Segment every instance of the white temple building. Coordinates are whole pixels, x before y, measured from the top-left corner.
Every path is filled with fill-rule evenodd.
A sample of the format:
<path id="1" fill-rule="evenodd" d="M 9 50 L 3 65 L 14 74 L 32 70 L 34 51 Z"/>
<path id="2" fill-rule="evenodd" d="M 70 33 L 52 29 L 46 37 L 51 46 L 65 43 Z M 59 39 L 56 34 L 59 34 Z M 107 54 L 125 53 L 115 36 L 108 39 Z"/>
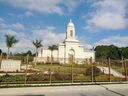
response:
<path id="1" fill-rule="evenodd" d="M 50 52 L 52 51 L 48 49 L 44 49 L 42 48 L 38 53 L 38 55 L 36 61 L 39 62 L 47 63 L 51 61 L 51 57 L 52 57 L 52 61 L 57 63 L 64 64 L 71 63 L 73 62 L 78 64 L 82 64 L 86 62 L 86 63 L 89 62 L 94 62 L 95 60 L 95 52 L 93 50 L 87 51 L 85 51 L 85 46 L 80 44 L 79 40 L 76 39 L 75 31 L 75 27 L 74 23 L 70 20 L 68 24 L 67 25 L 66 32 L 66 36 L 63 43 L 58 44 L 58 50 L 53 50 L 53 52 Z"/>

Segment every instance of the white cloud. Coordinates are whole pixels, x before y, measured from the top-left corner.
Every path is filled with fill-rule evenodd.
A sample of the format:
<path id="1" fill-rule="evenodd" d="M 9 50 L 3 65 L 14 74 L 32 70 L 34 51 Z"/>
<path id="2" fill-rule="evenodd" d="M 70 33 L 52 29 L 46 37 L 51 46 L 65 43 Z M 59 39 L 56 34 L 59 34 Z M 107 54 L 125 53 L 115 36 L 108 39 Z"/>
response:
<path id="1" fill-rule="evenodd" d="M 14 23 L 16 24 L 12 24 L 11 26 L 13 29 L 20 30 L 24 30 L 25 29 L 24 25 L 23 25 L 19 23 Z"/>
<path id="2" fill-rule="evenodd" d="M 98 30 L 106 29 L 107 30 L 114 30 L 123 29 L 127 27 L 128 25 L 128 18 L 126 17 L 128 6 L 128 2 L 125 0 L 98 0 L 100 1 L 95 1 L 92 3 L 92 7 L 94 10 L 93 12 L 89 13 L 89 16 L 87 22 L 86 20 L 87 25 L 83 28 L 85 29 L 93 31 L 95 31 L 95 29 Z"/>
<path id="3" fill-rule="evenodd" d="M 0 22 L 0 40 L 1 44 L 0 45 L 0 49 L 2 49 L 2 51 L 7 52 L 7 49 L 5 41 L 5 34 L 15 35 L 16 37 L 19 41 L 11 50 L 12 52 L 16 52 L 21 51 L 19 52 L 26 51 L 29 49 L 32 49 L 32 44 L 30 42 L 32 41 L 28 40 L 28 38 L 24 32 L 22 32 L 20 31 L 25 29 L 25 28 L 22 24 L 18 23 L 12 24 L 7 24 L 4 22 Z"/>
<path id="4" fill-rule="evenodd" d="M 26 13 L 25 11 L 25 16 L 33 16 L 33 13 L 29 11 L 27 11 Z"/>
<path id="5" fill-rule="evenodd" d="M 27 52 L 28 50 L 32 50 L 33 52 L 34 48 L 34 45 L 33 47 L 32 41 L 26 38 L 20 38 L 18 39 L 19 41 L 20 42 L 16 43 L 13 47 L 12 46 L 10 51 L 13 53 L 18 52 Z M 5 41 L 4 43 L 3 41 L 0 45 L 0 50 L 1 48 L 3 52 L 7 52 L 7 49 Z"/>
<path id="6" fill-rule="evenodd" d="M 4 22 L 0 22 L 0 30 L 4 29 L 8 29 L 19 30 L 24 30 L 25 29 L 24 25 L 20 23 L 8 24 Z"/>
<path id="7" fill-rule="evenodd" d="M 8 0 L 1 0 L 4 2 L 8 2 L 6 3 L 13 5 L 11 6 L 19 7 L 27 9 L 31 11 L 35 11 L 41 13 L 56 13 L 62 15 L 63 14 L 63 10 L 59 5 L 61 1 L 62 0 L 10 0 L 12 1 Z"/>
<path id="8" fill-rule="evenodd" d="M 4 20 L 4 19 L 0 17 L 0 22 L 3 22 Z"/>
<path id="9" fill-rule="evenodd" d="M 13 47 L 12 51 L 15 52 L 25 52 L 29 50 L 32 50 L 32 52 L 34 48 L 35 48 L 32 43 L 32 41 L 27 38 L 20 38 L 18 43 Z"/>
<path id="10" fill-rule="evenodd" d="M 101 41 L 96 42 L 95 46 L 96 45 L 115 45 L 120 47 L 124 47 L 128 46 L 128 41 L 127 43 L 128 39 L 128 36 L 110 36 L 110 37 L 99 40 Z"/>
<path id="11" fill-rule="evenodd" d="M 34 15 L 33 12 L 29 11 L 24 12 L 23 14 L 19 14 L 16 16 L 21 17 L 29 17 Z"/>
<path id="12" fill-rule="evenodd" d="M 17 32 L 11 29 L 0 29 L 0 34 L 3 35 L 8 34 L 13 35 L 17 35 Z"/>
<path id="13" fill-rule="evenodd" d="M 75 11 L 74 10 L 75 8 L 81 4 L 84 0 L 63 0 L 64 5 L 67 7 L 69 12 Z"/>
<path id="14" fill-rule="evenodd" d="M 75 11 L 73 10 L 85 0 L 1 0 L 1 2 L 5 2 L 15 7 L 18 7 L 28 9 L 26 10 L 37 12 L 46 14 L 48 13 L 52 14 L 50 13 L 56 13 L 60 15 L 62 15 L 66 12 L 64 12 L 65 8 L 67 8 L 69 12 Z M 33 14 L 29 13 L 31 12 L 25 14 L 28 15 L 29 15 L 29 16 Z"/>
<path id="15" fill-rule="evenodd" d="M 33 34 L 35 37 L 36 38 L 37 37 L 43 40 L 44 47 L 45 46 L 47 46 L 53 44 L 57 44 L 63 42 L 65 35 L 64 33 L 56 33 L 55 27 L 51 26 L 48 27 L 40 29 L 33 30 Z"/>

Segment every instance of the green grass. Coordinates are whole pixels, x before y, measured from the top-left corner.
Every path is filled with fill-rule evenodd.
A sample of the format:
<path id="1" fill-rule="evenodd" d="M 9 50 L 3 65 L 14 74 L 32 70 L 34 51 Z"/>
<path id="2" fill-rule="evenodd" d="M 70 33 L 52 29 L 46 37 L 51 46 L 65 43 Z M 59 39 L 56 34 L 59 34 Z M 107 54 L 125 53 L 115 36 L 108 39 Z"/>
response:
<path id="1" fill-rule="evenodd" d="M 110 68 L 112 68 L 121 73 L 125 72 L 124 71 L 124 68 L 119 66 L 113 66 Z"/>
<path id="2" fill-rule="evenodd" d="M 41 65 L 36 65 L 35 68 L 36 69 L 45 71 L 43 70 L 49 70 L 50 66 L 51 68 L 51 70 L 54 71 L 58 71 L 66 73 L 70 73 L 71 71 L 71 66 L 59 65 L 52 65 L 52 67 L 49 65 L 43 64 L 39 64 Z M 77 67 L 73 66 L 73 72 L 76 73 L 84 73 L 86 69 L 86 67 Z"/>

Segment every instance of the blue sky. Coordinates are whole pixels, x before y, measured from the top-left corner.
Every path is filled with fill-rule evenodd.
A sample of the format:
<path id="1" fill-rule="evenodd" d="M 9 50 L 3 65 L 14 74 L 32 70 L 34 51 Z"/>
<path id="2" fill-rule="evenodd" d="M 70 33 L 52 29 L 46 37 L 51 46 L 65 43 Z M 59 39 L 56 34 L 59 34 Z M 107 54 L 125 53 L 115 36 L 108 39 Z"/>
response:
<path id="1" fill-rule="evenodd" d="M 9 34 L 14 35 L 19 39 L 19 42 L 13 47 L 12 51 L 15 52 L 21 52 L 29 50 L 34 50 L 34 47 L 31 42 L 37 38 L 43 40 L 43 46 L 46 47 L 53 44 L 57 44 L 63 42 L 63 41 L 65 37 L 66 26 L 69 21 L 70 17 L 75 24 L 77 37 L 79 39 L 82 44 L 84 44 L 86 49 L 91 48 L 93 47 L 91 46 L 104 45 L 108 45 L 113 44 L 120 47 L 124 47 L 128 46 L 128 0 L 0 0 L 0 47 L 3 51 L 7 50 L 5 42 L 5 34 Z"/>

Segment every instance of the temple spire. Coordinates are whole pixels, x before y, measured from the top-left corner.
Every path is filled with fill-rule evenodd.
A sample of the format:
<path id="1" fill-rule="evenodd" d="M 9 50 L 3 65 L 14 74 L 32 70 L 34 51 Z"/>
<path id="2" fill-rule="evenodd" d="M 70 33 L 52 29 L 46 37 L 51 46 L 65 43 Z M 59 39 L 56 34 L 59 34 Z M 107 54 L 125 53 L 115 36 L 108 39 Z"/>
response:
<path id="1" fill-rule="evenodd" d="M 70 23 L 72 23 L 72 19 L 70 17 Z"/>

